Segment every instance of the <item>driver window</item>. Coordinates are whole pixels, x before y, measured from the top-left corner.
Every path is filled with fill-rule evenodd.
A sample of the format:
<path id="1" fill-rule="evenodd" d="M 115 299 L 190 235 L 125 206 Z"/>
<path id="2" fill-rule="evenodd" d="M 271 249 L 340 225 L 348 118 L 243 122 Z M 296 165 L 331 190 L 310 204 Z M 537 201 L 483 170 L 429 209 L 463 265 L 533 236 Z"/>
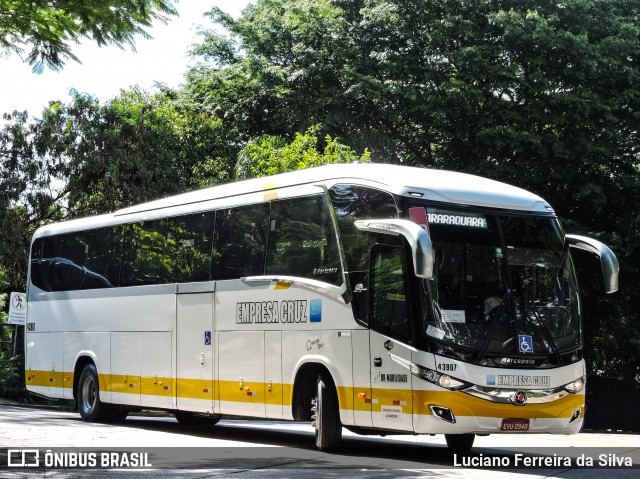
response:
<path id="1" fill-rule="evenodd" d="M 412 336 L 408 313 L 406 279 L 407 270 L 403 247 L 383 245 L 377 245 L 372 249 L 371 262 L 371 302 L 369 327 L 374 330 L 410 345 Z"/>

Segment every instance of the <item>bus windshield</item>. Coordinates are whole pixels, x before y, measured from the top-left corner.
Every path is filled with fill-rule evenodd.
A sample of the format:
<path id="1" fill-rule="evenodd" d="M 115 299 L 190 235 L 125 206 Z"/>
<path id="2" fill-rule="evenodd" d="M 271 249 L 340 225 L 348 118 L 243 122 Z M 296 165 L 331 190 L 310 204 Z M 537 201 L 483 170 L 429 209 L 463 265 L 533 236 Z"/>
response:
<path id="1" fill-rule="evenodd" d="M 463 209 L 427 207 L 416 216 L 427 220 L 435 256 L 434 279 L 422 282 L 422 333 L 435 344 L 437 353 L 488 366 L 555 366 L 579 360 L 582 343 L 581 321 L 575 272 L 557 220 L 552 217 L 517 216 L 488 213 Z M 416 208 L 411 208 L 410 212 L 415 221 Z"/>

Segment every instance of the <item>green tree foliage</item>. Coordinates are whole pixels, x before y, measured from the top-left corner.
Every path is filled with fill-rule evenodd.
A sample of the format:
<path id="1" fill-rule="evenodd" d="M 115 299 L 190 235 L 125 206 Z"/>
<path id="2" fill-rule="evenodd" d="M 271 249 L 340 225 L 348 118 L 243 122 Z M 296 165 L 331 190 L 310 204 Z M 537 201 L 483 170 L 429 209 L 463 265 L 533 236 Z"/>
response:
<path id="1" fill-rule="evenodd" d="M 66 59 L 79 60 L 71 51 L 71 43 L 87 38 L 102 46 L 112 44 L 121 47 L 128 45 L 134 49 L 134 35 L 149 36 L 143 28 L 150 27 L 154 20 L 166 22 L 169 16 L 177 13 L 171 2 L 166 0 L 102 0 L 80 1 L 54 0 L 0 0 L 0 51 L 21 54 L 27 49 L 26 59 L 33 67 L 35 71 L 40 71 L 44 65 L 56 70 L 64 66 Z"/>
<path id="2" fill-rule="evenodd" d="M 50 187 L 55 174 L 48 159 L 35 157 L 31 141 L 31 133 L 26 112 L 15 112 L 11 115 L 5 114 L 4 119 L 6 123 L 0 131 L 0 232 L 2 239 L 0 243 L 0 268 L 4 268 L 9 286 L 15 290 L 23 290 L 27 258 L 25 254 L 28 248 L 29 236 L 38 222 L 55 220 L 57 216 L 52 203 L 59 199 L 56 193 Z"/>
<path id="3" fill-rule="evenodd" d="M 2 361 L 6 361 L 11 356 L 12 350 L 10 341 L 11 337 L 11 333 L 7 327 L 0 327 L 0 368 Z M 0 295 L 0 324 L 8 324 L 8 313 L 5 312 L 9 294 L 2 292 Z M 4 268 L 0 267 L 0 291 L 5 291 L 8 284 Z"/>
<path id="4" fill-rule="evenodd" d="M 0 397 L 6 397 L 25 398 L 27 395 L 24 383 L 24 355 L 20 354 L 13 355 L 13 346 L 15 340 L 17 345 L 23 338 L 19 328 L 15 326 L 6 326 L 8 322 L 8 315 L 6 312 L 9 295 L 8 293 L 4 293 L 9 285 L 8 276 L 4 268 L 0 264 L 0 291 L 4 291 L 0 295 L 0 324 L 4 324 L 6 327 L 0 327 Z M 14 338 L 13 334 L 19 334 Z"/>
<path id="5" fill-rule="evenodd" d="M 281 136 L 265 135 L 249 142 L 240 152 L 235 168 L 236 179 L 242 179 L 265 176 L 327 164 L 338 163 L 348 163 L 356 161 L 369 162 L 369 154 L 366 150 L 362 155 L 358 155 L 350 148 L 340 143 L 329 135 L 324 138 L 324 149 L 320 151 L 318 134 L 319 126 L 312 126 L 304 133 L 296 133 L 295 138 L 289 143 Z"/>
<path id="6" fill-rule="evenodd" d="M 563 0 L 559 2 L 496 0 L 257 0 L 236 20 L 215 8 L 209 14 L 216 28 L 203 32 L 203 41 L 193 52 L 204 61 L 188 73 L 187 94 L 221 116 L 244 140 L 264 135 L 290 135 L 319 123 L 322 133 L 341 138 L 354 150 L 369 148 L 373 161 L 398 162 L 476 173 L 527 188 L 550 200 L 569 231 L 593 235 L 611 245 L 622 263 L 621 292 L 603 299 L 600 280 L 585 269 L 583 277 L 586 330 L 598 334 L 589 337 L 588 352 L 595 352 L 591 370 L 624 377 L 640 375 L 640 338 L 638 330 L 640 299 L 635 292 L 640 281 L 639 214 L 632 206 L 640 203 L 638 170 L 640 145 L 640 3 L 627 0 Z M 625 361 L 613 361 L 617 355 L 624 355 Z"/>
<path id="7" fill-rule="evenodd" d="M 95 214 L 210 184 L 229 178 L 232 166 L 230 162 L 233 152 L 220 120 L 186 104 L 171 90 L 153 96 L 134 88 L 101 106 L 94 97 L 73 92 L 70 104 L 53 103 L 43 113 L 43 119 L 34 125 L 34 143 L 39 157 L 50 157 L 62 170 L 62 176 L 65 180 L 66 201 L 71 216 Z"/>
<path id="8" fill-rule="evenodd" d="M 220 112 L 243 132 L 250 135 L 293 133 L 320 122 L 324 131 L 351 142 L 363 141 L 372 146 L 373 159 L 388 161 L 406 160 L 432 166 L 462 167 L 496 175 L 508 168 L 510 173 L 535 168 L 538 177 L 564 180 L 576 158 L 589 158 L 583 163 L 621 158 L 620 170 L 636 161 L 631 147 L 639 142 L 633 106 L 638 100 L 638 57 L 640 50 L 637 4 L 626 0 L 542 2 L 405 0 L 401 1 L 359 0 L 265 0 L 248 7 L 238 21 L 215 8 L 209 14 L 214 23 L 227 29 L 228 37 L 211 29 L 194 52 L 210 62 L 191 71 L 188 86 L 193 95 Z"/>
<path id="9" fill-rule="evenodd" d="M 6 124 L 0 132 L 0 205 L 0 266 L 4 266 L 10 276 L 9 283 L 14 290 L 23 290 L 30 238 L 37 227 L 52 221 L 107 212 L 115 209 L 228 180 L 233 173 L 233 160 L 238 152 L 221 121 L 168 90 L 153 95 L 133 89 L 104 104 L 89 95 L 73 92 L 69 103 L 53 102 L 44 110 L 42 119 L 29 122 L 25 112 L 5 116 Z"/>

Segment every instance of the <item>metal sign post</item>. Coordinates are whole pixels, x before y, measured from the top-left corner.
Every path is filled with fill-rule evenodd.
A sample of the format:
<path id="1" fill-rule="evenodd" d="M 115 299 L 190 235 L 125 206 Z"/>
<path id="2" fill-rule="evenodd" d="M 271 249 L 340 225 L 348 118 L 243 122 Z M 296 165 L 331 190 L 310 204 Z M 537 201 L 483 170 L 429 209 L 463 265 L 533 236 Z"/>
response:
<path id="1" fill-rule="evenodd" d="M 8 320 L 8 324 L 12 324 L 16 326 L 13 332 L 13 339 L 12 356 L 15 357 L 17 350 L 18 327 L 21 325 L 26 325 L 27 306 L 26 295 L 25 293 L 17 292 L 12 292 L 10 296 L 10 302 Z"/>

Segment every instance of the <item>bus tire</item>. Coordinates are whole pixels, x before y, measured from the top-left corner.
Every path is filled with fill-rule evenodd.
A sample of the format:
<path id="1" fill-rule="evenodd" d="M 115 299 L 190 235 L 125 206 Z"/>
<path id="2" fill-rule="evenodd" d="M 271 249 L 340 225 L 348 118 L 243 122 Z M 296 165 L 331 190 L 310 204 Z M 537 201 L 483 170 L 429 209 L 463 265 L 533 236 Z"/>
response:
<path id="1" fill-rule="evenodd" d="M 108 419 L 111 412 L 112 412 L 111 405 L 106 404 L 101 401 L 99 395 L 99 382 L 97 370 L 94 364 L 89 363 L 82 370 L 78 383 L 77 395 L 79 412 L 82 419 L 87 422 L 99 422 Z"/>
<path id="2" fill-rule="evenodd" d="M 336 393 L 335 388 L 328 386 L 329 382 L 321 374 L 317 381 L 317 395 L 312 402 L 312 417 L 315 428 L 315 443 L 317 448 L 321 450 L 330 450 L 340 445 L 342 433 L 342 427 L 339 416 L 339 406 Z"/>
<path id="3" fill-rule="evenodd" d="M 445 438 L 447 445 L 450 449 L 454 449 L 460 451 L 468 451 L 472 448 L 475 438 L 475 434 L 445 434 Z"/>

